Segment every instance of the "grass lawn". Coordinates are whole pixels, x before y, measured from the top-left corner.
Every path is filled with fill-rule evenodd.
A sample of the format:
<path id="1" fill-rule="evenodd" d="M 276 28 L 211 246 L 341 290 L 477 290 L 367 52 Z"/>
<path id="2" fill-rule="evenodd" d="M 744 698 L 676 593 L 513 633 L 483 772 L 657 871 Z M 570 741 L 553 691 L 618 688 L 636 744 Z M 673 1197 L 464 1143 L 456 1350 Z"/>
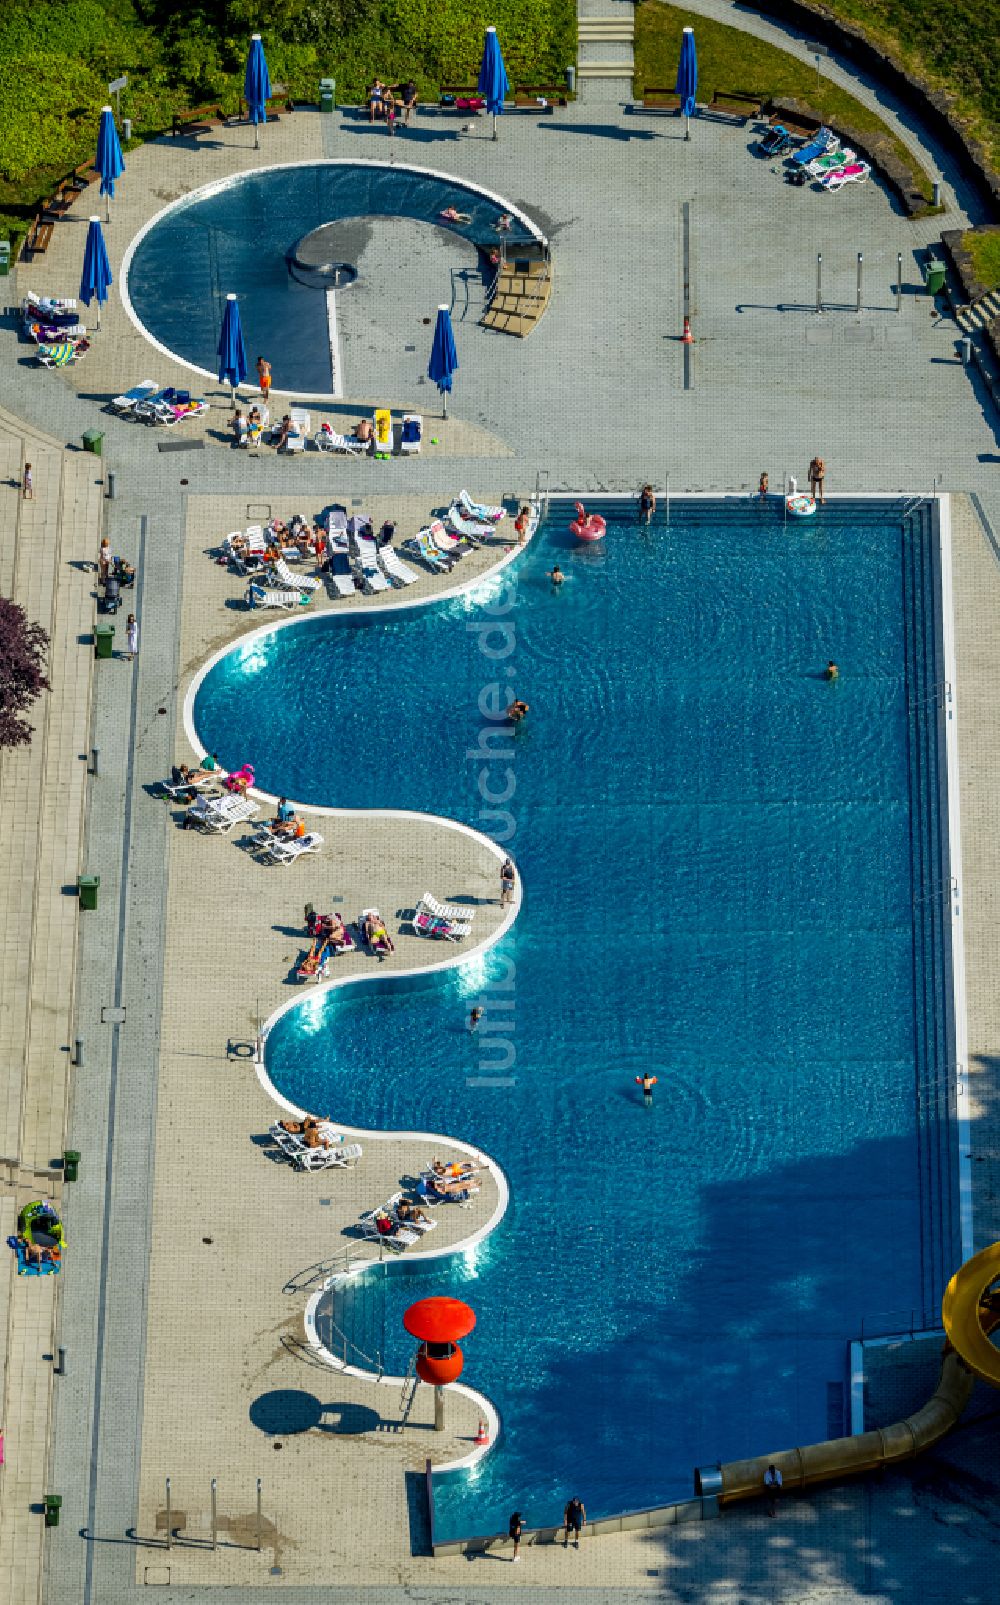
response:
<path id="1" fill-rule="evenodd" d="M 890 139 L 897 157 L 913 172 L 913 186 L 930 204 L 933 197 L 931 181 L 914 160 L 906 146 L 899 142 L 877 115 L 833 83 L 787 53 L 747 33 L 658 0 L 645 0 L 635 9 L 634 86 L 637 97 L 645 87 L 673 87 L 683 27 L 694 27 L 697 45 L 700 101 L 710 101 L 714 92 L 742 92 L 763 99 L 792 96 L 805 102 L 825 118 L 840 118 L 861 132 L 876 132 Z"/>
<path id="2" fill-rule="evenodd" d="M 1000 167 L 1000 22 L 996 6 L 977 0 L 949 0 L 946 5 L 937 0 L 825 0 L 826 7 L 839 17 L 860 27 L 867 37 L 932 89 L 945 93 L 953 101 L 953 114 L 985 147 L 994 168 Z"/>
<path id="3" fill-rule="evenodd" d="M 1000 230 L 988 233 L 965 232 L 961 242 L 972 258 L 976 277 L 988 290 L 1000 287 Z"/>

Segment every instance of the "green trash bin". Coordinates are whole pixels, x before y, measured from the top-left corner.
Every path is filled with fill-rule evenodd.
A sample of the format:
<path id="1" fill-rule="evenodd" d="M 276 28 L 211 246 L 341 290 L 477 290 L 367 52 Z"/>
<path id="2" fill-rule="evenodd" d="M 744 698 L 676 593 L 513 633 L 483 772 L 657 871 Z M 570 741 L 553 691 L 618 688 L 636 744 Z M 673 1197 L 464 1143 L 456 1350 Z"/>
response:
<path id="1" fill-rule="evenodd" d="M 89 430 L 84 432 L 82 438 L 84 450 L 98 456 L 102 456 L 104 435 L 101 431 Z"/>
<path id="2" fill-rule="evenodd" d="M 113 655 L 113 644 L 115 629 L 114 623 L 100 623 L 95 626 L 94 634 L 95 646 L 95 657 L 99 659 L 111 659 Z"/>
<path id="3" fill-rule="evenodd" d="M 65 1150 L 63 1156 L 63 1180 L 68 1183 L 78 1181 L 78 1171 L 81 1155 L 79 1151 Z"/>
<path id="4" fill-rule="evenodd" d="M 54 1495 L 46 1495 L 43 1502 L 44 1506 L 44 1523 L 46 1527 L 55 1527 L 59 1526 L 62 1496 Z"/>
<path id="5" fill-rule="evenodd" d="M 319 92 L 320 96 L 320 111 L 325 114 L 332 114 L 335 107 L 335 92 L 336 86 L 335 79 L 327 77 L 320 80 Z"/>
<path id="6" fill-rule="evenodd" d="M 100 884 L 100 876 L 80 874 L 78 878 L 79 905 L 82 910 L 96 910 L 98 905 L 98 891 Z"/>
<path id="7" fill-rule="evenodd" d="M 6 240 L 0 240 L 0 277 L 4 277 L 9 276 L 10 269 L 11 247 L 10 242 Z"/>
<path id="8" fill-rule="evenodd" d="M 925 287 L 928 294 L 935 296 L 943 290 L 946 279 L 946 268 L 944 263 L 931 258 L 925 265 L 924 269 Z"/>

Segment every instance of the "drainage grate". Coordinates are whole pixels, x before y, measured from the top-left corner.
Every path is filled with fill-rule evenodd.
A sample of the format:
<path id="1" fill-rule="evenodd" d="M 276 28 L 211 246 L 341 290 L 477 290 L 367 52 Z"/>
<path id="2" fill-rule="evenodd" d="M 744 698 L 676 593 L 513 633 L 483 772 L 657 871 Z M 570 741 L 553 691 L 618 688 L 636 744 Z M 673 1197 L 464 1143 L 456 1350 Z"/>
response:
<path id="1" fill-rule="evenodd" d="M 204 450 L 204 440 L 183 440 L 181 441 L 163 441 L 159 443 L 157 449 L 161 453 L 200 450 Z"/>

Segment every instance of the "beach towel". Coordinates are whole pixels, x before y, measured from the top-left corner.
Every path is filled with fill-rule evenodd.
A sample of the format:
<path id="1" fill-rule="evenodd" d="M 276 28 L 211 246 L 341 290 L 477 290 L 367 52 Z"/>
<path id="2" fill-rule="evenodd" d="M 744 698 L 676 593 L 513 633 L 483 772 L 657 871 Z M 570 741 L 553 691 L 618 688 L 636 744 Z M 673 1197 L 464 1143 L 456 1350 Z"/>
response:
<path id="1" fill-rule="evenodd" d="M 50 1256 L 40 1262 L 29 1262 L 26 1257 L 25 1246 L 21 1240 L 13 1236 L 9 1236 L 6 1243 L 15 1253 L 18 1265 L 18 1275 L 39 1276 L 58 1274 L 61 1270 L 61 1260 L 56 1249 L 44 1251 Z"/>

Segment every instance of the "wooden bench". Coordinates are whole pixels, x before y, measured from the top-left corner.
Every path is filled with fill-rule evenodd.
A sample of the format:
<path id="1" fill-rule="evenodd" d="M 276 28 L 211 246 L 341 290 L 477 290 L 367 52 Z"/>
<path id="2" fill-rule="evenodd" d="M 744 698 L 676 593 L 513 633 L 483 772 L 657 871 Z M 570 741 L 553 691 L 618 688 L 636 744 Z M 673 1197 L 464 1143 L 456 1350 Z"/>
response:
<path id="1" fill-rule="evenodd" d="M 272 96 L 267 100 L 267 118 L 268 122 L 280 120 L 279 112 L 271 108 L 277 106 L 288 112 L 294 111 L 294 102 L 285 92 L 283 86 L 273 86 Z M 248 104 L 241 95 L 238 105 L 238 115 L 240 120 L 245 120 L 249 115 Z"/>
<path id="2" fill-rule="evenodd" d="M 75 188 L 71 189 L 64 180 L 58 187 L 53 197 L 42 206 L 42 214 L 52 214 L 61 215 L 68 211 L 78 193 Z"/>
<path id="3" fill-rule="evenodd" d="M 65 182 L 73 187 L 78 194 L 84 192 L 95 179 L 99 176 L 92 162 L 88 160 L 73 170 Z"/>
<path id="4" fill-rule="evenodd" d="M 725 92 L 715 91 L 708 110 L 736 117 L 745 122 L 754 117 L 759 117 L 762 112 L 762 103 L 759 98 L 739 92 Z"/>
<path id="5" fill-rule="evenodd" d="M 183 131 L 193 134 L 209 131 L 214 123 L 227 121 L 220 105 L 210 105 L 173 114 L 171 133 L 175 138 Z"/>
<path id="6" fill-rule="evenodd" d="M 24 249 L 30 252 L 32 257 L 45 252 L 50 242 L 54 226 L 54 221 L 45 219 L 40 213 L 35 219 L 24 242 Z"/>
<path id="7" fill-rule="evenodd" d="M 439 109 L 448 112 L 454 112 L 459 109 L 455 103 L 460 99 L 466 100 L 482 98 L 477 86 L 457 86 L 443 85 L 440 90 L 439 101 Z M 463 108 L 463 115 L 467 112 L 469 108 Z M 452 98 L 446 101 L 446 97 Z"/>
<path id="8" fill-rule="evenodd" d="M 680 110 L 681 104 L 681 97 L 672 89 L 647 86 L 643 91 L 642 100 L 642 106 L 645 111 L 668 112 L 675 112 Z"/>
<path id="9" fill-rule="evenodd" d="M 809 138 L 815 135 L 820 127 L 820 122 L 795 120 L 776 112 L 769 117 L 768 122 L 771 127 L 780 125 L 786 129 L 789 134 L 803 138 Z"/>
<path id="10" fill-rule="evenodd" d="M 528 85 L 519 84 L 515 86 L 514 102 L 517 109 L 532 109 L 536 111 L 549 110 L 556 105 L 563 106 L 567 104 L 565 87 L 560 85 Z M 538 107 L 539 98 L 548 102 L 546 108 Z"/>

